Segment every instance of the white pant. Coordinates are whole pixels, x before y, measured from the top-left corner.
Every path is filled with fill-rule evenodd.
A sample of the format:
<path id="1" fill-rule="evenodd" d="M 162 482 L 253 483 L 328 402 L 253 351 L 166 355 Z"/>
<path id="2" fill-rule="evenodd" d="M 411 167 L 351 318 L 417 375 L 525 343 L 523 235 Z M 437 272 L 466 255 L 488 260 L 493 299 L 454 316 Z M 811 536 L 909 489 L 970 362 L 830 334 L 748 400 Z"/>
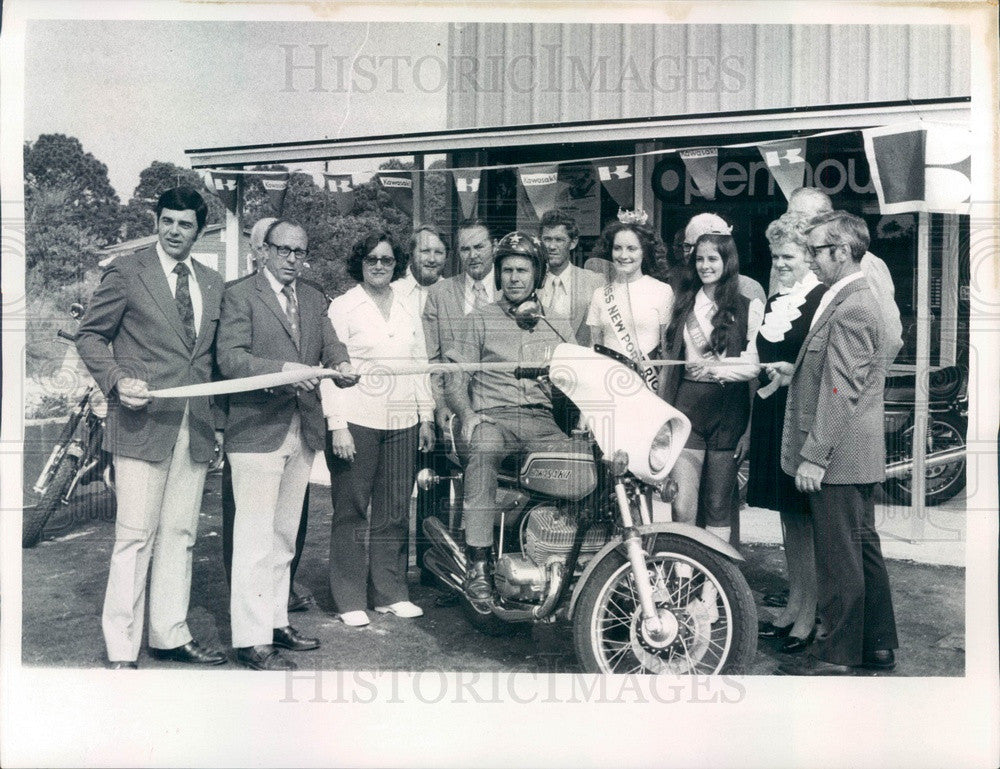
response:
<path id="1" fill-rule="evenodd" d="M 188 414 L 186 410 L 171 457 L 158 463 L 115 455 L 117 507 L 115 535 L 101 624 L 110 661 L 133 661 L 137 658 L 142 638 L 147 578 L 152 560 L 149 609 L 150 620 L 149 647 L 167 649 L 184 645 L 192 639 L 186 621 L 191 588 L 192 552 L 195 542 L 203 489 L 208 465 L 192 461 L 189 450 Z"/>
<path id="2" fill-rule="evenodd" d="M 233 531 L 231 603 L 232 646 L 238 648 L 272 643 L 273 629 L 288 626 L 287 606 L 290 584 L 290 569 L 304 496 L 308 483 L 315 452 L 306 445 L 301 434 L 300 418 L 296 415 L 282 444 L 276 451 L 265 453 L 229 453 L 228 458 L 231 466 L 236 510 Z"/>

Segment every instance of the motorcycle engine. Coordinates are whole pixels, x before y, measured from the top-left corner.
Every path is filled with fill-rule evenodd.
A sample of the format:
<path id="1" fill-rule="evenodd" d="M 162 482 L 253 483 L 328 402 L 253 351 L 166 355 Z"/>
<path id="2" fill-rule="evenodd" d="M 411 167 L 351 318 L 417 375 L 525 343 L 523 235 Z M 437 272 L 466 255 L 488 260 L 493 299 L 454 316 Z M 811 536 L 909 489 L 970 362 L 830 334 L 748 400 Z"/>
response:
<path id="1" fill-rule="evenodd" d="M 571 549 L 577 528 L 575 518 L 564 505 L 545 504 L 532 508 L 527 514 L 521 530 L 521 549 L 523 554 L 505 554 L 498 559 L 495 570 L 495 584 L 504 598 L 522 601 L 537 602 L 543 599 L 547 586 L 546 566 L 553 560 L 565 560 Z M 580 558 L 581 562 L 599 550 L 607 540 L 606 532 L 598 528 L 588 533 L 581 548 Z"/>

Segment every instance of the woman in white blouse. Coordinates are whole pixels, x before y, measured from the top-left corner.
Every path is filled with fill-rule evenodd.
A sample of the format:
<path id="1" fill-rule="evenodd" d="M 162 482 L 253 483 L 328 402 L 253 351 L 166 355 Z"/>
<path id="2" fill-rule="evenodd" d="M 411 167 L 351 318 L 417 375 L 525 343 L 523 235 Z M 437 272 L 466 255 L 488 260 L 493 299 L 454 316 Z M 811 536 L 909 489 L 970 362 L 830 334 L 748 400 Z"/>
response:
<path id="1" fill-rule="evenodd" d="M 704 511 L 706 528 L 727 542 L 730 536 L 737 465 L 734 455 L 740 442 L 748 442 L 751 395 L 749 381 L 759 374 L 756 351 L 751 344 L 764 312 L 761 301 L 747 299 L 739 290 L 739 257 L 731 234 L 707 234 L 699 237 L 686 264 L 686 270 L 665 337 L 666 358 L 687 360 L 687 366 L 665 366 L 659 395 L 691 419 L 692 432 L 671 474 L 679 487 L 673 505 L 675 520 L 694 524 L 700 506 Z M 723 366 L 707 365 L 722 362 Z"/>
<path id="2" fill-rule="evenodd" d="M 655 357 L 663 332 L 670 320 L 673 303 L 673 292 L 669 285 L 650 276 L 660 254 L 665 255 L 665 248 L 649 227 L 638 221 L 617 221 L 604 228 L 596 250 L 611 260 L 613 271 L 607 284 L 597 289 L 592 297 L 586 322 L 590 328 L 592 344 L 601 345 L 629 357 L 640 367 L 651 386 L 655 388 L 654 372 L 643 361 Z"/>
<path id="3" fill-rule="evenodd" d="M 363 379 L 350 391 L 323 386 L 323 405 L 329 428 L 326 457 L 331 476 L 333 508 L 329 571 L 330 588 L 343 622 L 354 627 L 368 624 L 367 608 L 408 618 L 421 616 L 423 611 L 409 600 L 406 580 L 409 503 L 416 470 L 417 450 L 428 451 L 433 444 L 433 403 L 426 375 L 387 375 L 384 370 L 427 360 L 421 321 L 414 313 L 413 304 L 395 293 L 390 281 L 404 273 L 405 259 L 388 232 L 373 234 L 355 245 L 347 262 L 347 273 L 360 284 L 330 302 L 329 317 Z"/>

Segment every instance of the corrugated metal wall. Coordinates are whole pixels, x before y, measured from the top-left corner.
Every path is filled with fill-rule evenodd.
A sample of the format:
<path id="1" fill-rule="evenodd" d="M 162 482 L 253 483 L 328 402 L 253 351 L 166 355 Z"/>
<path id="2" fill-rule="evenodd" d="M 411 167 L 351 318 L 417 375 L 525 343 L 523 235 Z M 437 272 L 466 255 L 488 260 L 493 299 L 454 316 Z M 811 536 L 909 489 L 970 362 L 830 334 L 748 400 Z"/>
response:
<path id="1" fill-rule="evenodd" d="M 452 82 L 449 91 L 449 128 L 605 119 L 942 97 L 970 96 L 968 27 L 897 25 L 866 26 L 834 25 L 679 25 L 453 24 L 449 32 Z"/>

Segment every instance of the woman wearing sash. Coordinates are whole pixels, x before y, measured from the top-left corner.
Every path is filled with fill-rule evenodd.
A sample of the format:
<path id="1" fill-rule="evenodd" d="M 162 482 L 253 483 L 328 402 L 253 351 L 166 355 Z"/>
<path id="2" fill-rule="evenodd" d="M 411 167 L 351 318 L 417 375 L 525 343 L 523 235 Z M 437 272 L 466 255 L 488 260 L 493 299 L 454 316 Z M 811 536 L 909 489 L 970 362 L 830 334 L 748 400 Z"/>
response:
<path id="1" fill-rule="evenodd" d="M 780 512 L 789 584 L 789 598 L 786 606 L 773 620 L 760 623 L 759 635 L 764 638 L 783 638 L 780 648 L 783 653 L 802 652 L 815 634 L 817 589 L 812 530 L 808 495 L 796 490 L 793 478 L 782 471 L 780 461 L 782 432 L 785 416 L 787 388 L 775 388 L 762 373 L 754 404 L 750 437 L 750 470 L 746 501 L 751 505 Z M 763 320 L 757 336 L 756 347 L 762 364 L 780 361 L 795 362 L 826 288 L 810 269 L 803 229 L 807 219 L 787 212 L 768 226 L 765 234 L 770 246 L 777 283 L 776 292 L 768 299 Z"/>
<path id="2" fill-rule="evenodd" d="M 739 291 L 739 260 L 733 237 L 725 234 L 707 234 L 699 237 L 689 258 L 664 342 L 665 358 L 688 361 L 684 366 L 665 366 L 658 394 L 691 419 L 692 432 L 671 474 L 679 486 L 673 507 L 675 520 L 695 524 L 699 507 L 704 511 L 706 529 L 728 542 L 730 537 L 734 488 L 738 465 L 735 455 L 738 445 L 748 443 L 751 396 L 750 380 L 755 378 L 759 370 L 756 352 L 749 343 L 755 336 L 763 314 L 762 302 L 745 298 Z"/>
<path id="3" fill-rule="evenodd" d="M 590 328 L 592 344 L 606 347 L 630 358 L 637 364 L 651 388 L 656 389 L 656 371 L 645 362 L 655 357 L 663 332 L 670 320 L 673 303 L 673 292 L 669 285 L 650 276 L 659 258 L 666 255 L 663 244 L 646 224 L 647 215 L 640 211 L 619 213 L 619 220 L 606 227 L 599 240 L 598 252 L 612 261 L 612 272 L 608 283 L 596 290 L 592 298 L 586 322 Z"/>

